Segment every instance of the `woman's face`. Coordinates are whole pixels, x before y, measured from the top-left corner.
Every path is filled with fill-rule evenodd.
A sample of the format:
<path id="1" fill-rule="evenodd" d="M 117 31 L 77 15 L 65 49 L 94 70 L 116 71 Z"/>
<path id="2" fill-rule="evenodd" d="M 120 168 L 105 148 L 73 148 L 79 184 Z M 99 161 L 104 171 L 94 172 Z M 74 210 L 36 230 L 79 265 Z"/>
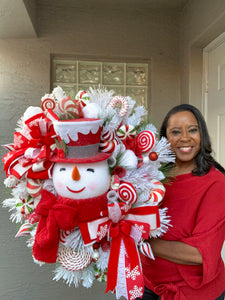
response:
<path id="1" fill-rule="evenodd" d="M 190 169 L 190 173 L 196 165 L 196 159 L 195 159 L 197 155 L 200 150 L 200 141 L 201 143 L 199 128 L 197 121 L 195 117 L 191 112 L 187 111 L 181 111 L 183 112 L 178 112 L 174 114 L 169 118 L 168 125 L 166 132 L 167 138 L 171 145 L 172 150 L 175 152 L 176 158 L 176 165 L 185 165 Z"/>

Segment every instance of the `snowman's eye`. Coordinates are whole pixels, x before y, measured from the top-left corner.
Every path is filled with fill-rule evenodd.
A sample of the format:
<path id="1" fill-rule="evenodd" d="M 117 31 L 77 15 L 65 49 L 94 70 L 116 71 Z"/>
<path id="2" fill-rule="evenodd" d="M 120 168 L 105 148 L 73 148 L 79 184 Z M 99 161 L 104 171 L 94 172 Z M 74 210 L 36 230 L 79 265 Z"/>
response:
<path id="1" fill-rule="evenodd" d="M 94 169 L 90 168 L 88 168 L 87 171 L 92 172 L 94 173 Z"/>
<path id="2" fill-rule="evenodd" d="M 60 168 L 59 172 L 60 171 L 66 171 L 66 168 Z"/>

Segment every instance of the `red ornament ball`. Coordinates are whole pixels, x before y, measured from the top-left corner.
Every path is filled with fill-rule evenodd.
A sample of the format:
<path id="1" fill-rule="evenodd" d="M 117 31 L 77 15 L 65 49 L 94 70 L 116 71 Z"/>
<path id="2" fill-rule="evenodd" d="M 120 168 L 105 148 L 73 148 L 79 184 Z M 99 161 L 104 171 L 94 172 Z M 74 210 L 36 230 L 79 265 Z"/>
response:
<path id="1" fill-rule="evenodd" d="M 149 159 L 152 161 L 156 161 L 157 160 L 159 155 L 157 154 L 159 153 L 154 152 L 150 152 L 149 155 Z"/>

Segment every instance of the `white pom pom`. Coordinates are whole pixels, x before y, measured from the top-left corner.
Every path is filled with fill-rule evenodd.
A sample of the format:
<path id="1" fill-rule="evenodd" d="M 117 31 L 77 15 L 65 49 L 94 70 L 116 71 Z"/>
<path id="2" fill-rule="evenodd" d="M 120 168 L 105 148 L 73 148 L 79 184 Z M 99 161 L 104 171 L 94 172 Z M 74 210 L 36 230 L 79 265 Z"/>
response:
<path id="1" fill-rule="evenodd" d="M 26 110 L 24 114 L 24 121 L 25 121 L 37 114 L 38 114 L 43 112 L 41 108 L 39 107 L 29 106 Z"/>
<path id="2" fill-rule="evenodd" d="M 86 105 L 83 109 L 83 113 L 85 118 L 98 118 L 99 116 L 100 108 L 98 104 L 96 103 L 90 103 Z"/>
<path id="3" fill-rule="evenodd" d="M 66 94 L 60 86 L 57 86 L 52 92 L 53 96 L 57 99 L 56 100 L 60 101 L 62 99 L 66 97 Z"/>
<path id="4" fill-rule="evenodd" d="M 138 160 L 135 154 L 132 150 L 127 150 L 125 151 L 124 151 L 120 158 L 118 162 L 119 165 L 127 169 L 132 169 L 137 167 Z"/>
<path id="5" fill-rule="evenodd" d="M 10 188 L 14 187 L 18 184 L 19 180 L 13 175 L 11 175 L 7 177 L 4 181 L 4 183 L 6 187 L 10 187 Z"/>

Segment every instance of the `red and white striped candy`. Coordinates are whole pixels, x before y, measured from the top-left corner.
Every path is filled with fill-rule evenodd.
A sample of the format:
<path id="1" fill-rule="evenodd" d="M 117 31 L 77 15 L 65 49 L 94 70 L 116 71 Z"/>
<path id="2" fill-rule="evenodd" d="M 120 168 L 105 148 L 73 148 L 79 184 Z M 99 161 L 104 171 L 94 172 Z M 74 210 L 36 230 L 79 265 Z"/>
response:
<path id="1" fill-rule="evenodd" d="M 60 233 L 60 242 L 64 244 L 65 244 L 66 240 L 67 237 L 71 234 L 72 230 L 66 230 L 68 231 L 61 230 Z"/>
<path id="2" fill-rule="evenodd" d="M 109 130 L 107 131 L 103 133 L 102 132 L 101 139 L 102 142 L 111 141 L 115 138 L 115 132 L 111 130 Z"/>
<path id="3" fill-rule="evenodd" d="M 128 137 L 135 137 L 136 133 L 136 129 L 135 131 L 134 126 L 130 125 L 122 125 L 117 131 L 117 136 L 122 140 L 126 139 Z"/>
<path id="4" fill-rule="evenodd" d="M 21 237 L 19 236 L 29 235 L 32 227 L 33 227 L 33 225 L 28 223 L 24 223 L 20 228 L 15 237 Z"/>
<path id="5" fill-rule="evenodd" d="M 58 260 L 60 263 L 66 270 L 71 271 L 76 271 L 81 270 L 85 268 L 91 263 L 92 259 L 91 253 L 75 251 L 71 249 L 64 247 L 61 250 L 58 255 Z"/>
<path id="6" fill-rule="evenodd" d="M 165 194 L 165 188 L 164 186 L 160 181 L 156 180 L 155 181 L 154 179 L 150 181 L 154 184 L 155 187 L 150 193 L 149 197 L 148 202 L 154 203 L 158 203 L 161 202 Z"/>
<path id="7" fill-rule="evenodd" d="M 155 259 L 150 244 L 146 242 L 143 242 L 139 245 L 139 249 L 142 254 L 154 260 Z"/>
<path id="8" fill-rule="evenodd" d="M 138 148 L 143 152 L 147 152 L 152 148 L 154 144 L 156 139 L 155 134 L 150 131 L 146 131 L 148 130 L 144 131 L 143 131 L 138 134 L 136 139 Z"/>
<path id="9" fill-rule="evenodd" d="M 34 198 L 35 198 L 41 195 L 41 192 L 43 184 L 41 180 L 36 180 L 29 178 L 27 180 L 27 190 L 30 195 Z"/>
<path id="10" fill-rule="evenodd" d="M 50 109 L 54 110 L 53 109 L 55 108 L 56 104 L 54 100 L 50 98 L 47 98 L 43 100 L 41 104 L 41 107 L 43 111 Z"/>
<path id="11" fill-rule="evenodd" d="M 78 118 L 80 115 L 79 106 L 72 100 L 69 97 L 61 99 L 58 103 L 58 109 L 63 115 L 68 114 L 70 115 L 70 117 Z"/>
<path id="12" fill-rule="evenodd" d="M 80 91 L 79 91 L 75 97 L 75 100 L 78 100 L 82 108 L 85 107 L 88 102 L 90 98 L 88 93 L 86 91 L 82 90 Z"/>
<path id="13" fill-rule="evenodd" d="M 16 204 L 16 208 L 18 212 L 22 214 L 25 219 L 27 214 L 28 215 L 34 210 L 35 206 L 33 198 L 29 196 L 27 199 L 17 199 Z"/>
<path id="14" fill-rule="evenodd" d="M 129 204 L 134 204 L 137 200 L 137 193 L 134 187 L 131 183 L 125 182 L 123 182 L 119 187 L 118 191 L 118 195 L 120 200 Z"/>
<path id="15" fill-rule="evenodd" d="M 111 141 L 101 142 L 99 146 L 100 151 L 106 153 L 112 153 L 115 149 L 115 148 L 118 143 L 116 139 L 115 139 Z"/>
<path id="16" fill-rule="evenodd" d="M 129 106 L 128 100 L 124 97 L 120 96 L 116 96 L 109 102 L 108 106 L 114 108 L 119 104 L 120 106 L 121 104 L 121 110 L 120 108 L 119 114 L 122 118 L 123 117 L 127 114 Z"/>

